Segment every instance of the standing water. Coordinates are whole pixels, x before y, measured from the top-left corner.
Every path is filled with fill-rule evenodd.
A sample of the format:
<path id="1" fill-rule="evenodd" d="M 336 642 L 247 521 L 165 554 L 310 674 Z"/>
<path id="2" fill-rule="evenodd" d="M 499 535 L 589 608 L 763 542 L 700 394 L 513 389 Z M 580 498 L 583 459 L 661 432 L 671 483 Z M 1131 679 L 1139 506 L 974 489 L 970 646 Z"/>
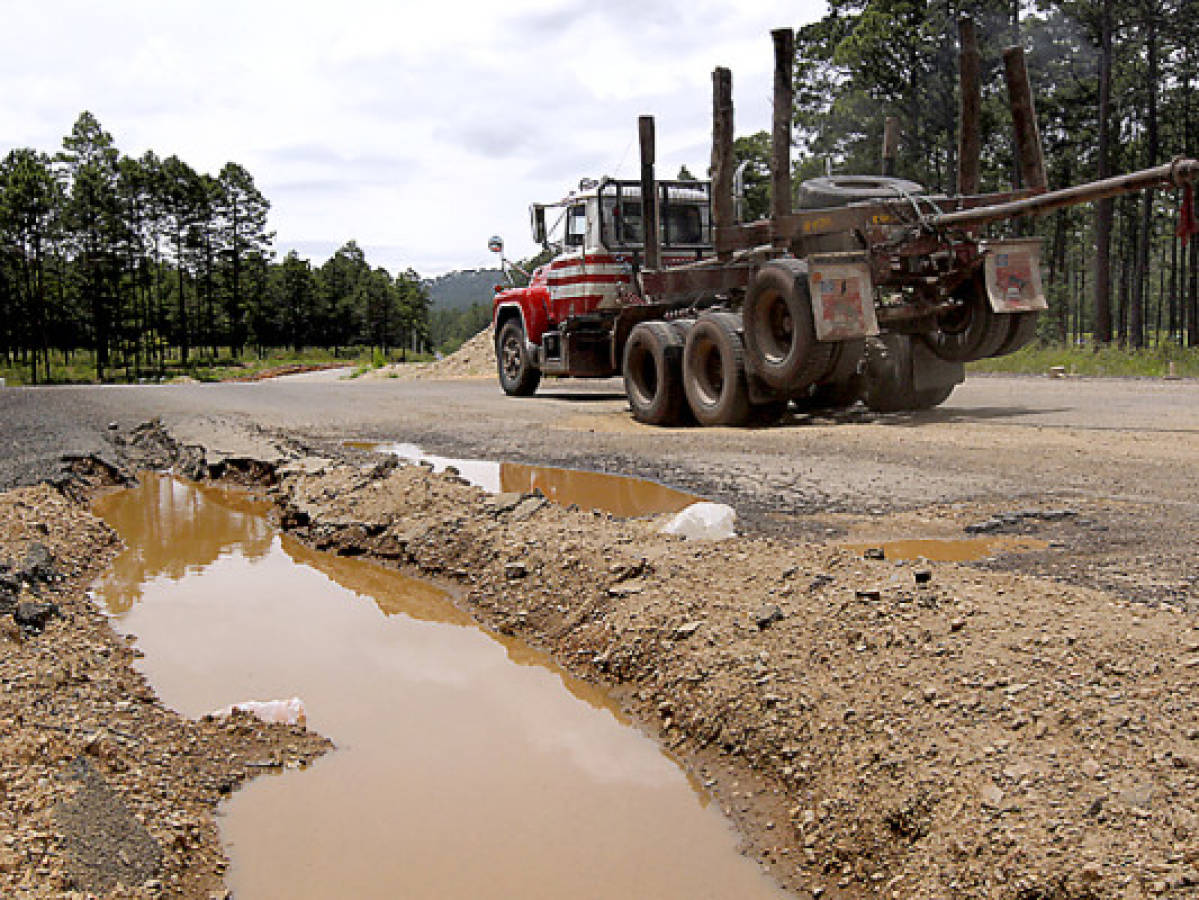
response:
<path id="1" fill-rule="evenodd" d="M 632 727 L 602 690 L 570 676 L 526 645 L 481 630 L 438 589 L 368 562 L 319 553 L 275 532 L 265 517 L 265 506 L 240 495 L 151 475 L 136 489 L 105 497 L 97 510 L 129 546 L 94 590 L 120 630 L 137 634 L 145 671 L 165 703 L 192 717 L 241 700 L 302 697 L 310 727 L 334 739 L 338 747 L 307 770 L 257 778 L 223 806 L 221 828 L 232 862 L 227 880 L 239 898 L 750 898 L 783 896 L 753 862 L 737 854 L 735 836 L 705 797 L 652 741 Z"/>

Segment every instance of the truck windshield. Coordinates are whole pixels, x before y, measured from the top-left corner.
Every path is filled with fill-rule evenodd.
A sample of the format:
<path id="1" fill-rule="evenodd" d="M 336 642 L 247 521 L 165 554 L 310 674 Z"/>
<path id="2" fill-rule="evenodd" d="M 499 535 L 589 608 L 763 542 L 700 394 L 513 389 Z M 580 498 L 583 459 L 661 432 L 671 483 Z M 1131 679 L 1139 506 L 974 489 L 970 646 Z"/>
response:
<path id="1" fill-rule="evenodd" d="M 710 246 L 709 224 L 710 220 L 706 183 L 680 188 L 664 185 L 659 203 L 660 239 L 663 247 L 705 248 Z M 634 183 L 608 182 L 599 190 L 604 243 L 611 248 L 634 249 L 644 245 L 644 230 L 639 185 Z"/>

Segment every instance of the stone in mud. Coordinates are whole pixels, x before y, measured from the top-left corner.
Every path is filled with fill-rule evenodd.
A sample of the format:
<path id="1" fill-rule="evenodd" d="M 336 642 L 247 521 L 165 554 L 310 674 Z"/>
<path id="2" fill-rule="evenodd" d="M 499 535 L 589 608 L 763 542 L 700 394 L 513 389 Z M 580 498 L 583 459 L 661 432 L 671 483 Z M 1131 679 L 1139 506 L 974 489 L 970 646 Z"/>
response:
<path id="1" fill-rule="evenodd" d="M 24 628 L 37 632 L 41 632 L 50 618 L 60 614 L 57 605 L 51 602 L 23 601 L 18 603 L 13 616 L 16 622 Z"/>
<path id="2" fill-rule="evenodd" d="M 865 559 L 880 560 L 885 559 L 885 550 L 881 547 L 872 547 L 866 549 L 863 555 Z"/>

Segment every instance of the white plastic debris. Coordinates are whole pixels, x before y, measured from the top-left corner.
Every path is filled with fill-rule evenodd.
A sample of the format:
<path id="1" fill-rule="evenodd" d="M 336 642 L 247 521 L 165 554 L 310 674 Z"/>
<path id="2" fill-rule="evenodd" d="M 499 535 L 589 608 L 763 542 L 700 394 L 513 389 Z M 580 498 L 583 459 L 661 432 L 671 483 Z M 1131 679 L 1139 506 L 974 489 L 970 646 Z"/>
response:
<path id="1" fill-rule="evenodd" d="M 285 700 L 247 701 L 240 702 L 210 713 L 214 718 L 222 718 L 230 716 L 235 709 L 250 713 L 263 722 L 281 724 L 306 726 L 306 711 L 302 700 L 296 696 Z"/>
<path id="2" fill-rule="evenodd" d="M 732 507 L 726 504 L 714 503 L 705 501 L 692 504 L 673 516 L 661 529 L 663 533 L 677 535 L 693 540 L 722 540 L 735 536 L 736 513 Z"/>

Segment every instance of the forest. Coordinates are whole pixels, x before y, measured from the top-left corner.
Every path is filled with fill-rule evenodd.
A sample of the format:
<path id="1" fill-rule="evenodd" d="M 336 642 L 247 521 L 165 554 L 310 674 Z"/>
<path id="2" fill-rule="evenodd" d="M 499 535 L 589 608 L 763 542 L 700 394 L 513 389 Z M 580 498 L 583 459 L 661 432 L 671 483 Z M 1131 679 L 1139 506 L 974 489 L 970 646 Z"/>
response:
<path id="1" fill-rule="evenodd" d="M 162 158 L 150 151 L 137 158 L 121 154 L 95 117 L 84 111 L 56 154 L 26 148 L 11 149 L 0 161 L 0 366 L 18 366 L 31 384 L 50 379 L 52 360 L 68 363 L 83 350 L 98 380 L 152 377 L 194 369 L 197 365 L 278 348 L 371 348 L 385 355 L 394 348 L 425 349 L 429 342 L 429 299 L 420 277 L 410 269 L 394 278 L 385 268 L 370 266 L 360 246 L 350 240 L 318 268 L 293 252 L 276 262 L 266 221 L 270 205 L 245 167 L 229 161 L 216 176 L 198 172 L 175 155 Z"/>
<path id="2" fill-rule="evenodd" d="M 276 261 L 267 225 L 268 203 L 245 168 L 230 161 L 216 176 L 197 172 L 176 156 L 123 156 L 93 115 L 82 113 L 56 153 L 15 148 L 0 160 L 0 366 L 21 365 L 31 382 L 46 379 L 52 363 L 84 351 L 99 380 L 160 375 L 208 360 L 285 347 L 451 348 L 486 321 L 486 305 L 430 314 L 429 284 L 410 269 L 396 277 L 370 263 L 352 240 L 319 267 L 292 253 Z M 982 190 L 999 192 L 1019 182 L 1000 61 L 1004 45 L 1025 46 L 1051 189 L 1199 155 L 1196 96 L 1199 85 L 1199 0 L 829 0 L 827 14 L 797 30 L 795 84 L 796 180 L 827 172 L 877 172 L 884 118 L 897 115 L 903 131 L 897 174 L 936 192 L 954 192 L 957 159 L 958 18 L 968 14 L 976 23 L 982 52 L 983 110 Z M 1177 233 L 1184 192 L 1175 188 L 1060 210 L 1027 226 L 1045 239 L 1042 261 L 1051 313 L 1041 318 L 1042 344 L 1131 348 L 1199 347 L 1199 242 Z M 769 203 L 769 134 L 739 136 L 734 153 L 746 162 L 746 218 L 765 213 Z"/>
<path id="3" fill-rule="evenodd" d="M 956 184 L 958 55 L 958 17 L 974 18 L 981 47 L 984 84 L 982 190 L 999 191 L 1013 184 L 1016 164 L 1002 70 L 1001 47 L 1021 44 L 1026 50 L 1051 189 L 1170 162 L 1173 157 L 1197 155 L 1196 91 L 1199 86 L 1199 4 L 1194 0 L 985 0 L 966 4 L 954 0 L 830 0 L 826 16 L 797 30 L 795 123 L 799 178 L 833 172 L 878 172 L 884 117 L 899 116 L 903 128 L 898 173 L 934 191 L 952 193 Z M 1042 341 L 1138 348 L 1168 344 L 1199 346 L 1199 241 L 1184 242 L 1176 233 L 1183 191 L 1150 192 L 1062 210 L 1036 221 L 1034 232 L 1046 238 L 1042 257 L 1050 314 L 1042 317 Z M 738 141 L 744 157 L 759 147 L 768 159 L 769 138 L 763 134 Z M 766 185 L 756 182 L 764 203 Z"/>

